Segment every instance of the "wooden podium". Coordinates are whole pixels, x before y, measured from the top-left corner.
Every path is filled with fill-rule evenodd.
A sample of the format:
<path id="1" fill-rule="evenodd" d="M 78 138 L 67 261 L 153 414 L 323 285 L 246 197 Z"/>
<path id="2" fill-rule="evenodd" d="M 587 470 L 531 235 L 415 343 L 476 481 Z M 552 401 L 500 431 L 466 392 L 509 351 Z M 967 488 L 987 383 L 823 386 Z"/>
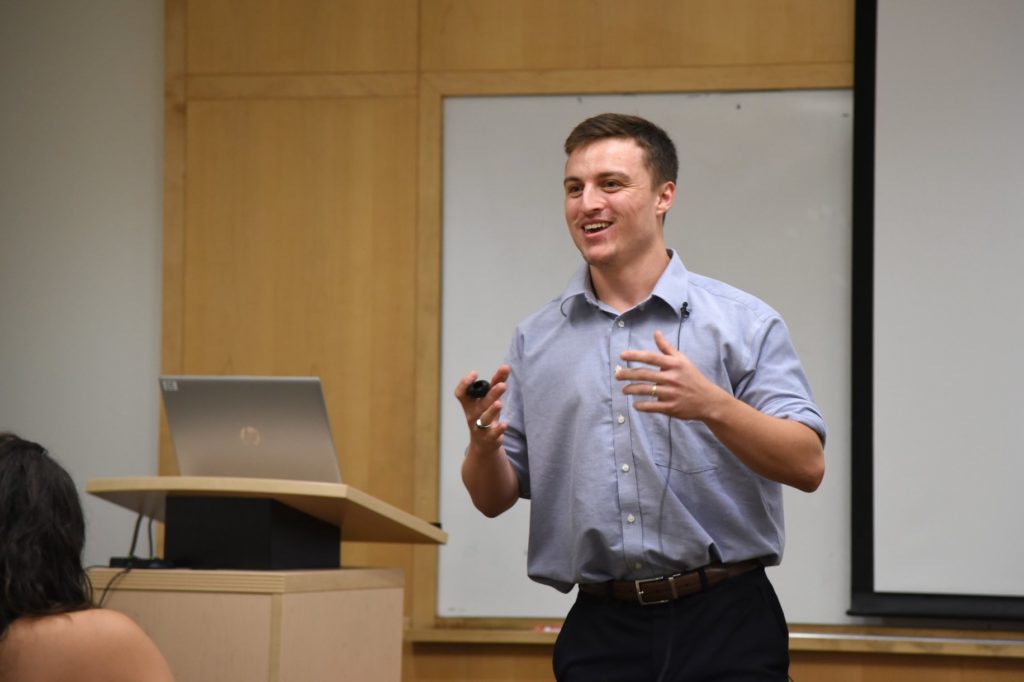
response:
<path id="1" fill-rule="evenodd" d="M 238 570 L 138 569 L 127 572 L 114 568 L 89 571 L 96 601 L 106 598 L 103 605 L 127 613 L 152 637 L 167 659 L 178 681 L 314 682 L 341 679 L 399 682 L 401 673 L 403 577 L 400 569 Z M 218 498 L 270 500 L 341 529 L 344 541 L 444 544 L 448 535 L 433 525 L 347 485 L 286 480 L 203 477 L 155 476 L 92 480 L 86 484 L 86 492 L 163 522 L 168 498 Z"/>
<path id="2" fill-rule="evenodd" d="M 213 477 L 163 476 L 93 479 L 86 484 L 86 492 L 163 522 L 166 499 L 171 496 L 196 496 L 276 500 L 297 510 L 342 528 L 344 541 L 443 544 L 447 541 L 447 534 L 432 524 L 345 484 L 269 479 Z"/>

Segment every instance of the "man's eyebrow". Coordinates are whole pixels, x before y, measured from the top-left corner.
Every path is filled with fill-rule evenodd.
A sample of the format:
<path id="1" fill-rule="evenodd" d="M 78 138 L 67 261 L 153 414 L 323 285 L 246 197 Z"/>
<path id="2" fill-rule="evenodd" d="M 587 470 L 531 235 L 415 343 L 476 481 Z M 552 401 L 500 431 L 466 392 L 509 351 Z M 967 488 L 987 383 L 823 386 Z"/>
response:
<path id="1" fill-rule="evenodd" d="M 604 171 L 596 175 L 597 179 L 601 180 L 613 177 L 628 179 L 630 177 L 628 173 L 624 171 L 614 170 L 609 171 Z M 567 184 L 571 182 L 581 182 L 580 178 L 573 176 L 566 176 L 562 184 Z"/>

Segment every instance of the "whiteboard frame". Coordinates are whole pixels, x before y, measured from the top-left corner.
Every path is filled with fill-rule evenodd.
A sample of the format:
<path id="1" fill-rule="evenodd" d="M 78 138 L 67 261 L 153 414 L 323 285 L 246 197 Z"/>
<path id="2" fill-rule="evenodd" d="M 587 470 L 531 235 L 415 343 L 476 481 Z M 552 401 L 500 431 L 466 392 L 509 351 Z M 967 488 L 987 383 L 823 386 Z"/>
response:
<path id="1" fill-rule="evenodd" d="M 842 424 L 848 412 L 849 387 L 845 384 L 829 402 L 826 416 L 830 423 L 829 472 L 824 489 L 812 497 L 787 490 L 791 536 L 804 539 L 791 541 L 782 567 L 771 573 L 785 603 L 793 605 L 792 614 L 797 622 L 849 623 L 844 611 L 848 606 L 848 477 L 848 427 Z M 564 228 L 561 212 L 561 143 L 571 126 L 585 116 L 573 116 L 559 124 L 550 143 L 552 156 L 537 162 L 552 190 L 546 220 L 556 232 L 558 248 L 564 249 L 570 260 L 556 271 L 557 283 L 549 282 L 542 296 L 496 322 L 488 318 L 468 320 L 458 327 L 463 335 L 470 324 L 501 328 L 485 345 L 493 357 L 483 358 L 470 346 L 459 354 L 466 363 L 456 371 L 447 367 L 442 348 L 442 378 L 438 397 L 442 411 L 442 429 L 465 430 L 458 413 L 453 419 L 452 410 L 458 408 L 450 393 L 458 376 L 473 367 L 486 374 L 501 360 L 516 322 L 559 291 L 579 261 Z M 470 507 L 458 481 L 440 492 L 441 522 L 451 535 L 450 547 L 440 549 L 437 612 L 438 618 L 547 618 L 559 616 L 569 604 L 561 601 L 558 611 L 535 612 L 447 609 L 445 555 L 458 551 L 463 531 L 453 523 L 452 490 L 461 498 L 456 516 L 476 515 L 471 535 L 518 533 L 523 539 L 522 556 L 506 555 L 496 566 L 485 563 L 482 551 L 469 551 L 457 562 L 488 576 L 489 583 L 502 585 L 502 589 L 525 590 L 525 531 L 514 527 L 525 523 L 524 508 L 509 512 L 524 517 L 517 521 L 510 518 L 484 519 Z M 840 174 L 836 180 L 847 194 L 844 207 L 831 216 L 823 207 L 804 207 L 806 211 L 823 210 L 815 219 L 832 221 L 840 233 L 835 240 L 844 251 L 829 260 L 831 271 L 815 278 L 816 284 L 799 283 L 808 290 L 828 288 L 819 281 L 837 279 L 839 289 L 817 317 L 825 319 L 824 327 L 840 330 L 828 344 L 840 353 L 822 362 L 846 383 L 848 370 L 849 301 L 849 178 Z M 780 309 L 791 326 L 801 311 L 787 310 L 780 297 L 737 272 L 720 262 L 702 266 L 701 259 L 683 252 L 683 260 L 697 272 L 717 276 L 758 294 Z M 477 268 L 470 281 L 486 282 L 493 265 L 485 252 L 475 256 L 450 252 L 453 237 L 445 231 L 442 267 L 448 268 L 454 260 L 462 268 Z M 691 230 L 699 236 L 707 237 L 699 225 L 686 225 L 684 204 L 694 184 L 681 180 L 681 201 L 670 215 L 667 239 L 671 246 L 681 247 L 673 230 Z M 455 307 L 461 310 L 487 310 L 488 302 L 481 292 L 472 292 L 478 298 L 450 299 L 452 284 L 447 278 L 442 288 L 442 319 Z M 778 91 L 770 93 L 715 93 L 740 100 L 760 94 L 813 103 L 816 92 Z M 441 477 L 456 476 L 459 462 L 451 455 L 457 450 L 441 436 Z M 473 588 L 470 575 L 454 582 L 466 601 L 487 598 L 486 592 Z M 793 332 L 798 348 L 820 341 L 816 334 Z M 446 222 L 451 215 L 449 183 L 443 183 Z M 515 571 L 507 575 L 499 572 L 502 562 L 515 562 Z M 494 244 L 495 251 L 515 250 L 515 242 Z M 446 145 L 459 132 L 445 123 Z M 707 99 L 711 94 L 677 93 L 673 96 Z M 627 108 L 632 110 L 641 96 L 626 96 Z M 536 586 L 538 593 L 558 596 L 551 588 Z M 751 174 L 755 181 L 765 173 L 764 167 Z M 683 171 L 687 170 L 686 153 L 681 153 Z M 802 518 L 809 531 L 799 531 Z M 824 517 L 830 520 L 827 527 L 819 523 Z M 852 147 L 852 132 L 845 144 Z M 844 166 L 835 172 L 850 173 Z M 480 174 L 487 174 L 481 162 Z M 795 266 L 786 271 L 792 277 Z M 444 164 L 448 173 L 451 159 Z M 852 165 L 847 159 L 838 163 Z"/>

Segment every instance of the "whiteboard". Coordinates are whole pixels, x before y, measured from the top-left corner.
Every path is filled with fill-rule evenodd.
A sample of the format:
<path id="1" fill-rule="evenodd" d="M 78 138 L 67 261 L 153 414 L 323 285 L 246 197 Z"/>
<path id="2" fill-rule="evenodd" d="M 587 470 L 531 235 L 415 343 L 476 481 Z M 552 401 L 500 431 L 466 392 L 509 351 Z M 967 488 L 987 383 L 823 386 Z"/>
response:
<path id="1" fill-rule="evenodd" d="M 441 521 L 451 540 L 439 550 L 438 615 L 442 617 L 562 617 L 573 599 L 525 577 L 529 502 L 523 499 L 498 519 L 487 519 L 473 508 L 459 476 L 468 434 L 453 390 L 460 377 L 473 368 L 488 377 L 505 356 L 516 323 L 561 292 L 580 260 L 565 227 L 562 204 L 563 142 L 575 123 L 606 110 L 640 114 L 664 127 L 679 150 L 680 172 L 676 202 L 666 218 L 666 243 L 677 250 L 689 270 L 727 281 L 762 298 L 784 315 L 829 429 L 826 478 L 819 491 L 810 495 L 787 488 L 785 495 L 787 543 L 782 566 L 769 571 L 791 623 L 837 623 L 849 621 L 849 421 L 852 93 L 846 89 L 747 93 L 447 98 L 444 107 L 440 507 Z"/>

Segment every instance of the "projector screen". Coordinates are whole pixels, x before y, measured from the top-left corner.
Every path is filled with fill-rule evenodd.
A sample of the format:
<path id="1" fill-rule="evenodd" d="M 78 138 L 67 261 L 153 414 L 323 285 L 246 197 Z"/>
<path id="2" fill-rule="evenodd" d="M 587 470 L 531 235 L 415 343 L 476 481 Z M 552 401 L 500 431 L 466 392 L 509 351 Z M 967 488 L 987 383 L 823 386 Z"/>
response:
<path id="1" fill-rule="evenodd" d="M 1018 489 L 1024 477 L 1016 420 L 1024 374 L 1024 313 L 1017 299 L 1024 290 L 1024 229 L 1024 135 L 1019 131 L 1024 99 L 1020 70 L 1024 62 L 1024 3 L 1017 0 L 881 0 L 858 4 L 854 267 L 854 525 L 853 614 L 1010 618 L 1024 617 L 1024 517 Z"/>

